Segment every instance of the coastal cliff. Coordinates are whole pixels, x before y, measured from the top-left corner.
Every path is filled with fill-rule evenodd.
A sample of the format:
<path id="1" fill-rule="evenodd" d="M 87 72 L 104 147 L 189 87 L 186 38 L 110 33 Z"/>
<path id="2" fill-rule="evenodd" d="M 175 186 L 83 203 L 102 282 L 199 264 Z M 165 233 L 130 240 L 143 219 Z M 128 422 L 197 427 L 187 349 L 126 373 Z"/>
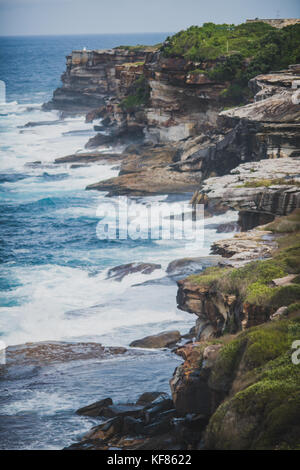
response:
<path id="1" fill-rule="evenodd" d="M 176 368 L 170 381 L 171 397 L 166 394 L 150 391 L 141 395 L 135 403 L 114 404 L 109 397 L 77 410 L 78 414 L 101 419 L 101 423 L 95 426 L 79 442 L 69 446 L 70 450 L 114 449 L 147 450 L 208 449 L 213 450 L 236 449 L 272 449 L 281 450 L 298 448 L 300 439 L 299 416 L 299 367 L 293 360 L 293 342 L 299 338 L 300 327 L 299 252 L 299 210 L 289 216 L 280 218 L 259 231 L 277 236 L 276 242 L 269 246 L 268 259 L 249 261 L 243 266 L 207 268 L 202 274 L 191 276 L 179 283 L 179 307 L 194 313 L 202 320 L 206 319 L 205 328 L 197 320 L 194 341 L 190 340 L 174 350 L 185 361 Z M 256 238 L 263 244 L 257 233 Z"/>
<path id="2" fill-rule="evenodd" d="M 179 280 L 177 298 L 178 309 L 197 315 L 196 324 L 188 336 L 188 341 L 176 348 L 176 353 L 185 360 L 175 371 L 170 381 L 171 397 L 152 391 L 135 402 L 115 406 L 109 397 L 80 409 L 78 413 L 104 420 L 69 449 L 293 449 L 299 447 L 299 367 L 291 362 L 292 342 L 299 339 L 299 209 L 300 205 L 299 144 L 300 113 L 293 84 L 300 79 L 299 65 L 288 66 L 291 57 L 285 54 L 286 41 L 299 31 L 299 25 L 289 26 L 277 34 L 270 25 L 241 25 L 233 31 L 229 26 L 208 24 L 201 28 L 193 27 L 170 38 L 159 48 L 118 48 L 113 50 L 82 53 L 78 63 L 75 55 L 69 61 L 63 87 L 57 90 L 49 106 L 66 111 L 88 111 L 86 118 L 99 132 L 86 143 L 87 152 L 57 159 L 56 163 L 95 161 L 106 158 L 111 162 L 116 157 L 121 169 L 117 177 L 89 185 L 88 190 L 108 191 L 108 195 L 127 194 L 135 196 L 195 191 L 191 202 L 204 205 L 208 215 L 223 212 L 231 208 L 239 211 L 239 222 L 242 232 L 229 239 L 212 244 L 212 253 L 222 256 L 215 266 Z M 276 36 L 281 43 L 278 62 L 270 56 L 268 45 Z M 245 32 L 261 36 L 252 49 L 241 41 Z M 102 152 L 109 145 L 121 146 L 122 153 L 104 157 Z M 279 72 L 271 72 L 273 63 L 281 68 Z M 214 44 L 209 41 L 214 34 L 219 38 Z M 257 56 L 255 51 L 260 44 L 262 49 Z"/>
<path id="3" fill-rule="evenodd" d="M 120 68 L 121 65 L 127 63 L 143 63 L 153 48 L 150 47 L 138 48 L 119 48 L 104 50 L 82 50 L 74 51 L 66 57 L 66 71 L 62 74 L 61 78 L 63 85 L 54 91 L 52 100 L 44 105 L 44 109 L 56 109 L 68 113 L 85 113 L 98 107 L 104 105 L 106 100 L 115 96 L 119 96 L 124 85 Z M 131 81 L 135 80 L 137 74 L 131 70 L 126 77 L 126 86 L 129 86 L 128 78 L 131 74 Z"/>
<path id="4" fill-rule="evenodd" d="M 55 91 L 52 100 L 44 107 L 69 112 L 88 112 L 86 118 L 89 122 L 96 121 L 95 130 L 100 131 L 86 143 L 86 148 L 100 150 L 110 145 L 120 145 L 124 150 L 119 177 L 91 185 L 87 189 L 96 189 L 115 194 L 151 194 L 192 191 L 208 177 L 225 175 L 242 163 L 272 158 L 296 158 L 300 155 L 299 132 L 299 106 L 295 100 L 297 93 L 293 86 L 300 78 L 299 65 L 288 66 L 297 56 L 293 51 L 298 38 L 299 23 L 278 29 L 264 22 L 251 22 L 238 26 L 206 24 L 201 27 L 193 27 L 169 37 L 163 44 L 155 46 L 121 46 L 111 50 L 75 51 L 67 58 L 67 70 L 62 76 L 63 86 Z M 159 154 L 159 164 L 147 156 L 152 151 Z M 292 209 L 299 204 L 292 195 L 292 201 L 287 205 Z M 275 56 L 270 56 L 267 44 L 272 44 Z M 275 66 L 283 68 L 282 72 L 270 72 Z M 158 183 L 152 190 L 154 172 Z M 285 215 L 290 210 L 279 210 L 275 213 Z M 138 146 L 130 149 L 131 143 Z"/>

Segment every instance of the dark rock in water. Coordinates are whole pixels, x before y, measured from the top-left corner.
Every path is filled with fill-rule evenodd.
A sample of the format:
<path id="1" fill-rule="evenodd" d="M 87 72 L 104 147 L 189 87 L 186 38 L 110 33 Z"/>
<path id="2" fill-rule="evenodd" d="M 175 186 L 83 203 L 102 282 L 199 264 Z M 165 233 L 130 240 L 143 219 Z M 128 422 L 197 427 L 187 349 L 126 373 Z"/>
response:
<path id="1" fill-rule="evenodd" d="M 166 433 L 171 431 L 173 425 L 172 420 L 175 415 L 176 415 L 176 411 L 177 410 L 173 409 L 172 410 L 168 410 L 167 412 L 161 414 L 158 420 L 144 427 L 144 434 L 151 436 L 154 436 L 159 434 Z"/>
<path id="2" fill-rule="evenodd" d="M 102 125 L 94 125 L 93 127 L 95 131 L 100 132 L 100 131 L 104 131 L 105 129 L 106 128 Z"/>
<path id="3" fill-rule="evenodd" d="M 139 435 L 144 434 L 144 428 L 145 430 L 144 424 L 143 424 L 141 419 L 137 419 L 133 417 L 129 416 L 125 416 L 123 422 L 123 427 L 122 432 L 125 434 L 133 436 L 134 435 Z"/>
<path id="4" fill-rule="evenodd" d="M 119 162 L 122 158 L 122 154 L 113 154 L 97 152 L 88 152 L 84 153 L 78 153 L 55 159 L 54 163 L 57 164 L 65 163 L 80 162 L 84 163 L 99 162 L 103 161 L 104 162 Z"/>
<path id="5" fill-rule="evenodd" d="M 40 161 L 35 161 L 33 162 L 29 162 L 24 165 L 30 167 L 34 168 L 41 165 L 43 163 Z"/>
<path id="6" fill-rule="evenodd" d="M 107 279 L 111 279 L 111 278 L 118 281 L 122 281 L 122 280 L 125 276 L 130 274 L 139 272 L 142 274 L 151 274 L 154 270 L 158 269 L 162 269 L 160 264 L 148 263 L 131 263 L 127 264 L 114 267 L 108 270 Z"/>
<path id="7" fill-rule="evenodd" d="M 87 450 L 85 451 L 92 450 L 105 450 L 109 449 L 105 441 L 101 439 L 87 439 L 73 444 L 68 447 L 67 447 L 62 450 L 83 450 L 81 451 Z"/>
<path id="8" fill-rule="evenodd" d="M 91 440 L 97 439 L 106 440 L 120 433 L 122 429 L 123 423 L 123 418 L 121 417 L 115 417 L 111 419 L 100 425 L 93 427 L 89 433 L 85 436 L 83 440 L 88 439 L 93 439 Z"/>
<path id="9" fill-rule="evenodd" d="M 220 261 L 222 260 L 222 256 L 202 256 L 204 257 L 187 258 L 183 258 L 175 260 L 169 263 L 166 272 L 171 276 L 177 276 L 186 275 L 202 271 L 204 269 L 211 266 L 217 266 Z"/>
<path id="10" fill-rule="evenodd" d="M 111 128 L 109 134 L 103 134 L 99 133 L 89 139 L 89 140 L 85 146 L 87 148 L 93 148 L 109 144 L 121 144 L 125 145 L 133 142 L 142 143 L 144 139 L 143 131 L 141 126 L 136 125 L 129 128 L 122 129 L 115 129 Z"/>
<path id="11" fill-rule="evenodd" d="M 48 125 L 46 126 L 53 125 L 61 124 L 63 122 L 60 120 L 55 120 L 53 121 L 45 121 L 29 122 L 24 125 L 25 126 L 19 126 L 22 128 L 28 128 L 42 126 Z"/>
<path id="12" fill-rule="evenodd" d="M 112 143 L 112 138 L 110 135 L 104 134 L 99 134 L 101 133 L 97 134 L 93 137 L 91 137 L 85 146 L 87 148 L 93 148 L 98 147 Z"/>
<path id="13" fill-rule="evenodd" d="M 157 400 L 157 402 L 153 402 L 151 407 L 146 409 L 148 410 L 145 413 L 146 422 L 148 423 L 152 422 L 155 418 L 156 416 L 160 416 L 162 414 L 161 413 L 174 409 L 174 404 L 171 398 L 162 398 Z"/>
<path id="14" fill-rule="evenodd" d="M 85 360 L 94 358 L 101 359 L 109 358 L 113 355 L 125 354 L 127 352 L 126 348 L 120 347 L 105 347 L 98 343 L 90 343 L 46 342 L 40 342 L 38 343 L 28 343 L 23 345 L 11 346 L 7 347 L 6 352 L 6 365 L 9 366 L 32 364 L 41 366 L 47 364 L 57 362 L 55 363 L 77 360 Z"/>
<path id="15" fill-rule="evenodd" d="M 99 107 L 101 108 L 94 109 L 90 111 L 86 114 L 86 118 L 85 119 L 86 123 L 90 123 L 97 119 L 101 118 L 103 114 L 105 111 L 105 107 Z"/>
<path id="16" fill-rule="evenodd" d="M 217 229 L 217 233 L 224 233 L 239 232 L 241 229 L 238 223 L 239 222 L 230 222 L 226 223 L 218 225 Z"/>
<path id="17" fill-rule="evenodd" d="M 104 409 L 108 406 L 113 404 L 113 402 L 111 398 L 106 398 L 89 405 L 81 408 L 76 411 L 77 414 L 82 415 L 94 417 L 101 416 L 103 412 Z"/>
<path id="18" fill-rule="evenodd" d="M 136 403 L 138 405 L 148 405 L 152 403 L 155 400 L 160 397 L 169 398 L 169 396 L 164 392 L 145 392 L 139 397 Z"/>
<path id="19" fill-rule="evenodd" d="M 139 417 L 141 416 L 144 410 L 144 407 L 142 406 L 130 404 L 121 404 L 119 405 L 110 405 L 104 408 L 102 416 L 109 418 L 112 418 L 117 416 L 122 417 L 126 416 L 130 416 L 134 418 Z"/>
<path id="20" fill-rule="evenodd" d="M 172 331 L 168 331 L 160 333 L 156 335 L 148 336 L 144 338 L 134 341 L 130 343 L 130 347 L 149 348 L 163 348 L 172 346 L 176 344 L 180 340 L 181 336 L 179 331 L 175 330 Z"/>

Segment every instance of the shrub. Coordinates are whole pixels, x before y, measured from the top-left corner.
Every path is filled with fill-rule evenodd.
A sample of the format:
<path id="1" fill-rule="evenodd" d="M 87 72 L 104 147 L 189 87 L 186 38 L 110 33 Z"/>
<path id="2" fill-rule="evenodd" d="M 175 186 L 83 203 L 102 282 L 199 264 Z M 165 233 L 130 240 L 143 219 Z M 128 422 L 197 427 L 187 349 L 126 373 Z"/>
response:
<path id="1" fill-rule="evenodd" d="M 125 111 L 129 112 L 144 105 L 147 105 L 149 100 L 150 94 L 150 89 L 147 81 L 143 74 L 134 83 L 129 90 L 129 95 L 122 100 L 120 104 L 121 108 Z"/>
<path id="2" fill-rule="evenodd" d="M 277 29 L 267 24 L 258 21 L 254 23 L 247 23 L 239 25 L 206 23 L 201 27 L 193 26 L 170 37 L 161 47 L 162 54 L 167 57 L 182 57 L 199 65 L 203 62 L 217 62 L 208 72 L 210 78 L 219 82 L 232 82 L 223 96 L 224 102 L 241 103 L 250 97 L 248 86 L 249 80 L 260 74 L 284 68 L 290 64 L 299 63 L 300 59 L 300 24 L 289 26 L 282 29 Z"/>

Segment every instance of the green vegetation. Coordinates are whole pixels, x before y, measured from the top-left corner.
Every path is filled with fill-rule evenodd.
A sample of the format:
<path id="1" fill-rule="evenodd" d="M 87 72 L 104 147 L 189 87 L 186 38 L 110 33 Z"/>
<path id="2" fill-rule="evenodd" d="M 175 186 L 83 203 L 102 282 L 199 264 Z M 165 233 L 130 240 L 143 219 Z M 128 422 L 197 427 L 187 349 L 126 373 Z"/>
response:
<path id="1" fill-rule="evenodd" d="M 159 44 L 151 46 L 147 45 L 141 45 L 139 44 L 134 46 L 126 45 L 122 45 L 115 48 L 116 49 L 120 49 L 127 50 L 131 52 L 150 51 L 148 52 L 154 51 L 161 47 L 161 46 L 160 42 Z"/>
<path id="2" fill-rule="evenodd" d="M 220 277 L 221 276 L 230 270 L 226 268 L 212 267 L 210 267 L 205 270 L 203 274 L 198 274 L 189 276 L 189 280 L 200 285 L 209 287 L 213 285 Z"/>
<path id="3" fill-rule="evenodd" d="M 138 62 L 133 62 L 123 63 L 122 66 L 129 67 L 138 67 L 144 65 L 145 62 L 143 61 L 136 61 Z"/>
<path id="4" fill-rule="evenodd" d="M 292 342 L 300 339 L 300 316 L 294 319 L 268 323 L 250 329 L 239 334 L 236 339 L 222 348 L 212 371 L 210 386 L 216 390 L 232 391 L 228 400 L 223 402 L 217 409 L 210 421 L 206 433 L 206 444 L 209 448 L 228 449 L 300 449 L 300 374 L 299 365 L 294 365 L 292 361 Z"/>
<path id="5" fill-rule="evenodd" d="M 287 314 L 290 315 L 296 312 L 296 313 L 299 312 L 300 314 L 300 302 L 297 302 L 290 304 L 287 311 Z"/>
<path id="6" fill-rule="evenodd" d="M 150 89 L 147 80 L 142 74 L 129 89 L 129 95 L 122 100 L 120 104 L 121 108 L 125 111 L 130 112 L 142 106 L 147 105 L 150 95 Z"/>
<path id="7" fill-rule="evenodd" d="M 250 188 L 263 187 L 267 187 L 279 185 L 287 185 L 300 186 L 300 182 L 296 180 L 292 179 L 280 178 L 277 178 L 273 179 L 254 179 L 250 181 L 246 181 L 246 182 L 240 185 L 237 185 L 236 188 Z"/>
<path id="8" fill-rule="evenodd" d="M 198 75 L 202 74 L 201 75 L 206 73 L 206 71 L 199 68 L 195 69 L 189 72 L 192 75 Z"/>
<path id="9" fill-rule="evenodd" d="M 300 209 L 296 209 L 293 213 L 285 217 L 282 217 L 275 219 L 275 221 L 269 224 L 266 228 L 266 229 L 271 231 L 275 233 L 290 233 L 298 231 L 300 231 Z M 284 240 L 288 240 L 287 236 Z M 280 243 L 282 246 L 282 241 Z"/>
<path id="10" fill-rule="evenodd" d="M 277 29 L 267 24 L 260 22 L 242 24 L 237 26 L 228 24 L 217 25 L 213 23 L 206 23 L 201 27 L 193 26 L 168 38 L 161 48 L 165 57 L 182 57 L 197 64 L 208 62 L 212 65 L 207 73 L 210 78 L 219 82 L 231 82 L 223 94 L 224 101 L 240 103 L 249 97 L 248 84 L 249 80 L 259 74 L 286 68 L 289 64 L 300 63 L 300 24 L 294 25 L 281 29 Z"/>
<path id="11" fill-rule="evenodd" d="M 278 287 L 274 287 L 271 281 L 277 279 L 287 276 L 289 274 L 300 274 L 300 210 L 297 210 L 288 216 L 280 219 L 266 226 L 267 230 L 277 231 L 281 232 L 284 227 L 290 234 L 278 239 L 279 248 L 274 254 L 272 259 L 254 261 L 240 268 L 209 268 L 205 270 L 203 274 L 193 275 L 189 277 L 190 281 L 201 286 L 205 286 L 211 289 L 216 289 L 226 294 L 234 295 L 241 299 L 243 302 L 275 310 L 282 306 L 287 306 L 299 302 L 300 298 L 300 286 L 298 276 L 294 279 L 292 284 Z"/>

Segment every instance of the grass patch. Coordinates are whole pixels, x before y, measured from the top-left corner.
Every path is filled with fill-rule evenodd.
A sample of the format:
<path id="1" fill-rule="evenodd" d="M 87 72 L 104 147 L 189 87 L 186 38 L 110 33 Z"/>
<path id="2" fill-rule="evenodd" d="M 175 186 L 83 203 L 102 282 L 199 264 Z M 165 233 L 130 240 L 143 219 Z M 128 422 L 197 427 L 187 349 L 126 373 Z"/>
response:
<path id="1" fill-rule="evenodd" d="M 162 45 L 160 42 L 159 44 L 153 45 L 152 46 L 146 45 L 140 45 L 140 44 L 132 46 L 128 45 L 122 45 L 115 48 L 116 49 L 121 49 L 133 52 L 149 51 L 150 52 L 159 49 Z"/>
<path id="2" fill-rule="evenodd" d="M 273 232 L 274 233 L 290 233 L 300 231 L 300 209 L 297 209 L 287 216 L 283 217 L 277 218 L 272 222 L 269 224 L 265 226 L 265 229 Z"/>
<path id="3" fill-rule="evenodd" d="M 229 268 L 210 267 L 206 269 L 205 269 L 204 273 L 189 276 L 188 279 L 192 282 L 202 286 L 205 286 L 210 287 L 217 283 L 217 281 L 231 269 Z"/>
<path id="4" fill-rule="evenodd" d="M 292 285 L 277 287 L 273 287 L 271 283 L 272 279 L 278 279 L 286 276 L 289 274 L 300 274 L 300 232 L 290 234 L 278 239 L 279 249 L 273 255 L 272 259 L 253 261 L 240 268 L 222 268 L 216 267 L 207 269 L 201 274 L 189 276 L 188 280 L 201 286 L 205 286 L 209 288 L 217 289 L 225 294 L 234 295 L 243 301 L 251 304 L 274 309 L 296 303 L 300 300 L 300 288 L 298 276 L 295 278 Z M 289 216 L 288 222 L 290 229 L 298 227 L 299 211 Z M 265 227 L 279 227 L 276 221 Z M 283 223 L 286 227 L 287 222 Z"/>
<path id="5" fill-rule="evenodd" d="M 123 63 L 122 66 L 129 67 L 138 67 L 143 65 L 146 63 L 143 61 L 136 61 L 138 62 L 133 62 Z"/>
<path id="6" fill-rule="evenodd" d="M 260 179 L 248 181 L 240 185 L 237 185 L 236 188 L 248 188 L 267 187 L 281 185 L 296 186 L 300 187 L 300 182 L 293 179 L 279 178 L 277 179 Z"/>
<path id="7" fill-rule="evenodd" d="M 300 338 L 300 317 L 294 319 L 268 323 L 250 329 L 238 335 L 237 339 L 233 341 L 233 351 L 238 341 L 242 342 L 243 347 L 236 356 L 236 360 L 231 362 L 233 369 L 229 370 L 230 376 L 241 385 L 231 396 L 219 406 L 210 420 L 206 433 L 206 444 L 208 448 L 215 449 L 300 449 L 300 379 L 299 366 L 292 363 L 291 357 L 292 351 L 291 346 L 294 341 Z M 230 356 L 230 343 L 222 349 L 213 368 L 213 373 L 221 371 L 226 355 Z M 248 376 L 252 377 L 251 382 L 247 383 Z"/>

